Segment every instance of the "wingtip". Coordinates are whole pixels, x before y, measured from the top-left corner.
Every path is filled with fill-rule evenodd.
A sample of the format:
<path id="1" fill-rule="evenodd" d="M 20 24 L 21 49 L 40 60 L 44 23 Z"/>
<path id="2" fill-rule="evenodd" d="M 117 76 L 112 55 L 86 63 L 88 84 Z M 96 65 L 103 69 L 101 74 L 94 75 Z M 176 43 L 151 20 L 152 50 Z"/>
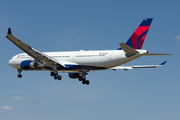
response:
<path id="1" fill-rule="evenodd" d="M 168 61 L 164 61 L 164 62 L 159 65 L 166 65 L 164 64 Z"/>
<path id="2" fill-rule="evenodd" d="M 12 34 L 11 29 L 12 28 L 8 28 L 8 32 L 6 33 L 9 34 L 7 35 Z"/>

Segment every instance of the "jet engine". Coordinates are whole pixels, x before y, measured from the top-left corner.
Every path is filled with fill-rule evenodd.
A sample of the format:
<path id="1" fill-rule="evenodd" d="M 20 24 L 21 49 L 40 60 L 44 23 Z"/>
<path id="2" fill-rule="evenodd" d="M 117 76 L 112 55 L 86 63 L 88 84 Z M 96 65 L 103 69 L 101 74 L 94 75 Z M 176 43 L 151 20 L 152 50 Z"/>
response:
<path id="1" fill-rule="evenodd" d="M 34 68 L 38 67 L 38 63 L 32 62 L 30 62 L 29 66 L 31 67 L 29 68 Z"/>
<path id="2" fill-rule="evenodd" d="M 22 61 L 20 67 L 21 65 L 21 68 L 25 70 L 30 68 L 34 68 L 38 67 L 38 63 L 35 62 L 30 60 L 24 60 L 26 61 Z"/>
<path id="3" fill-rule="evenodd" d="M 69 73 L 69 77 L 73 79 L 76 79 L 80 77 L 79 74 L 80 73 Z"/>

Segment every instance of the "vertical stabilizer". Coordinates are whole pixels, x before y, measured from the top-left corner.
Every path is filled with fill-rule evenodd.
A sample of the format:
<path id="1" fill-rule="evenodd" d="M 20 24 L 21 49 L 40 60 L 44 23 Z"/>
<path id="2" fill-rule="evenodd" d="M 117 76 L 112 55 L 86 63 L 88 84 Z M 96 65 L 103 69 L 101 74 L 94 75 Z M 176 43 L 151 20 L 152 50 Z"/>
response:
<path id="1" fill-rule="evenodd" d="M 135 31 L 126 43 L 126 44 L 135 49 L 141 49 L 144 42 L 149 29 L 152 21 L 154 19 L 152 18 L 147 18 L 142 21 L 142 22 Z"/>

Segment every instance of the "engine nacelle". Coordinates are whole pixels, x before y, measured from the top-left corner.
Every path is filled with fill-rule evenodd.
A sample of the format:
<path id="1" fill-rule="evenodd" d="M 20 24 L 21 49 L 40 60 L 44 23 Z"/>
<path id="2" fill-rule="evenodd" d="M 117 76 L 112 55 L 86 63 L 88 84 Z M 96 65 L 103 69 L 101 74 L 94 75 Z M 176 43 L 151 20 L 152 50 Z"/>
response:
<path id="1" fill-rule="evenodd" d="M 32 62 L 30 62 L 29 66 L 31 67 L 29 68 L 34 68 L 38 67 L 38 63 Z"/>
<path id="2" fill-rule="evenodd" d="M 80 77 L 79 74 L 80 73 L 69 73 L 69 77 L 73 79 L 76 79 Z"/>
<path id="3" fill-rule="evenodd" d="M 36 63 L 30 60 L 24 60 L 26 61 L 22 61 L 20 66 L 21 66 L 22 69 L 26 70 L 27 69 L 34 68 L 38 67 L 38 63 Z"/>

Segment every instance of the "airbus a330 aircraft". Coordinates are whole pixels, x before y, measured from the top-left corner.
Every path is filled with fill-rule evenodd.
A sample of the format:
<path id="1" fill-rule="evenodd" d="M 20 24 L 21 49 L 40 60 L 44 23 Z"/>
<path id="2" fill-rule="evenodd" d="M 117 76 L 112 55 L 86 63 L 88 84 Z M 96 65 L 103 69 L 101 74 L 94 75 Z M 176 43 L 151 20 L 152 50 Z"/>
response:
<path id="1" fill-rule="evenodd" d="M 58 72 L 64 72 L 68 73 L 70 78 L 77 79 L 78 79 L 83 82 L 82 83 L 87 85 L 90 83 L 89 80 L 86 80 L 86 75 L 87 75 L 89 71 L 103 70 L 110 69 L 115 70 L 120 69 L 129 70 L 127 69 L 142 68 L 153 68 L 157 67 L 162 66 L 166 63 L 166 61 L 162 63 L 159 65 L 152 65 L 130 66 L 120 66 L 122 65 L 133 60 L 142 56 L 163 55 L 171 55 L 169 54 L 154 54 L 150 53 L 149 54 L 147 50 L 141 50 L 143 44 L 151 24 L 152 20 L 152 18 L 146 18 L 148 19 L 144 19 L 126 43 L 120 43 L 120 48 L 116 50 L 109 50 L 87 51 L 80 50 L 80 51 L 58 52 L 41 52 L 35 49 L 21 41 L 12 35 L 10 27 L 8 30 L 6 38 L 8 39 L 23 51 L 26 52 L 21 54 L 16 55 L 10 60 L 9 61 L 9 65 L 13 68 L 17 69 L 18 73 L 18 78 L 22 78 L 21 72 L 24 71 L 38 71 L 42 70 L 51 71 L 50 75 L 54 77 L 55 81 L 56 79 L 60 80 L 62 79 L 61 75 L 58 75 Z"/>

